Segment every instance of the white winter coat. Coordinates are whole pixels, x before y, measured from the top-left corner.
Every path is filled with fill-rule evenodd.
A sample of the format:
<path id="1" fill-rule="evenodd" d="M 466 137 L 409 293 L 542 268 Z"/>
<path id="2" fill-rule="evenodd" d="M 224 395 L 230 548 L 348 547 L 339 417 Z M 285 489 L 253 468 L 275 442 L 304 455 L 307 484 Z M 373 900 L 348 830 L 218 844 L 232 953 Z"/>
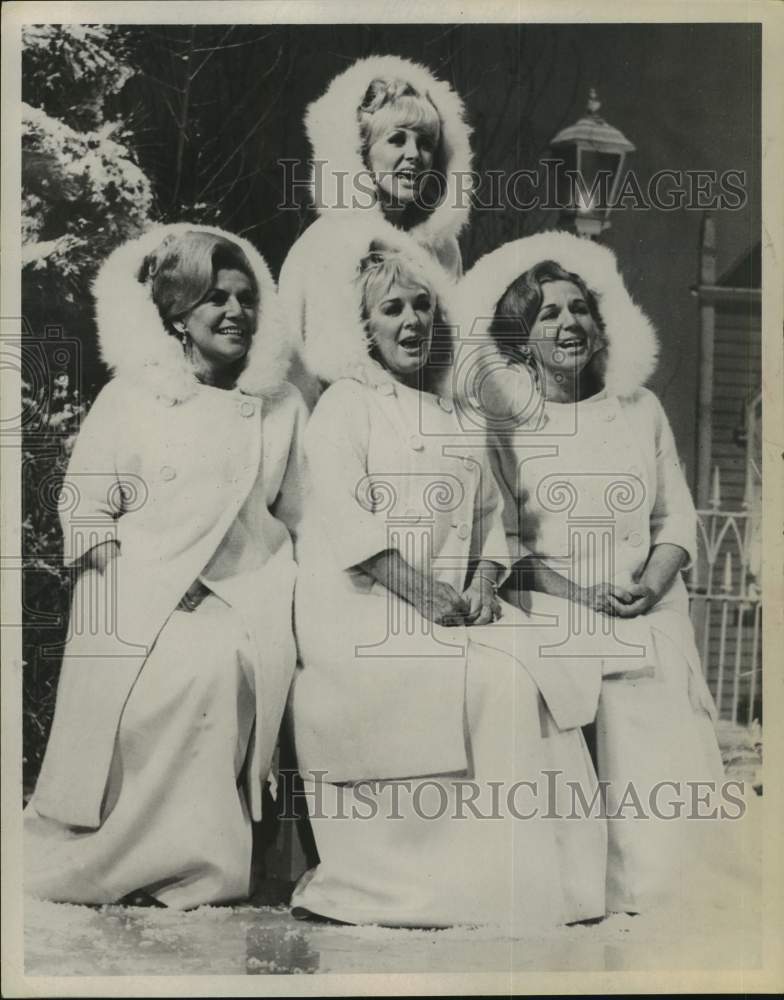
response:
<path id="1" fill-rule="evenodd" d="M 291 534 L 299 522 L 302 482 L 301 434 L 306 411 L 298 392 L 283 380 L 289 354 L 272 279 L 264 260 L 248 242 L 223 233 L 242 247 L 252 266 L 260 289 L 260 318 L 247 363 L 235 390 L 225 391 L 198 384 L 177 340 L 166 333 L 146 287 L 135 279 L 144 258 L 168 232 L 210 227 L 181 225 L 157 228 L 116 250 L 101 270 L 95 285 L 101 353 L 116 375 L 97 397 L 77 440 L 63 490 L 70 502 L 62 515 L 66 563 L 76 562 L 93 546 L 111 537 L 120 542 L 120 553 L 103 578 L 92 572 L 83 572 L 76 585 L 53 726 L 36 793 L 37 812 L 71 825 L 96 828 L 101 822 L 101 806 L 123 708 L 156 637 L 191 583 L 203 573 L 214 591 L 241 612 L 256 648 L 256 725 L 248 765 L 250 807 L 256 819 L 296 656 L 290 616 L 295 572 Z"/>
<path id="2" fill-rule="evenodd" d="M 359 60 L 332 81 L 323 95 L 309 106 L 304 123 L 312 149 L 314 206 L 320 215 L 291 248 L 280 273 L 280 296 L 287 322 L 301 341 L 323 329 L 322 311 L 334 288 L 340 284 L 333 271 L 334 260 L 353 256 L 349 246 L 356 226 L 372 225 L 379 240 L 395 243 L 412 243 L 425 249 L 452 279 L 458 278 L 463 270 L 457 237 L 468 219 L 470 209 L 471 131 L 464 119 L 463 103 L 451 87 L 423 66 L 397 56 L 374 56 Z M 425 220 L 404 233 L 386 221 L 370 184 L 367 167 L 362 158 L 358 111 L 370 83 L 375 79 L 406 79 L 421 93 L 428 94 L 439 114 L 447 185 L 444 197 Z M 319 391 L 316 372 L 301 369 L 303 351 L 295 361 L 292 377 L 310 402 L 315 402 Z M 357 207 L 352 207 L 353 178 L 360 178 L 366 193 L 356 195 Z"/>
<path id="3" fill-rule="evenodd" d="M 495 373 L 486 383 L 485 398 L 491 459 L 505 502 L 505 526 L 511 553 L 517 561 L 532 553 L 544 559 L 558 572 L 583 586 L 607 581 L 627 586 L 643 569 L 653 545 L 669 542 L 684 549 L 691 561 L 696 553 L 696 513 L 680 464 L 670 424 L 658 399 L 642 385 L 655 369 L 658 344 L 651 324 L 627 293 L 611 250 L 565 233 L 552 232 L 508 243 L 480 260 L 460 284 L 460 332 L 469 331 L 484 370 Z M 496 348 L 488 329 L 499 299 L 517 276 L 546 259 L 560 264 L 566 271 L 580 275 L 595 296 L 605 326 L 606 350 L 596 356 L 597 370 L 602 373 L 603 389 L 596 395 L 575 405 L 544 402 L 525 367 L 512 364 Z M 606 655 L 604 675 L 627 667 L 642 655 L 641 649 L 653 650 L 648 629 L 657 627 L 674 639 L 688 661 L 693 700 L 712 712 L 713 705 L 705 686 L 689 618 L 687 594 L 680 574 L 653 610 L 637 619 L 613 619 L 611 638 L 602 640 Z M 561 601 L 533 592 L 525 598 L 533 613 L 552 614 Z M 576 652 L 588 637 L 588 617 L 583 610 L 581 619 L 572 618 L 569 640 Z"/>

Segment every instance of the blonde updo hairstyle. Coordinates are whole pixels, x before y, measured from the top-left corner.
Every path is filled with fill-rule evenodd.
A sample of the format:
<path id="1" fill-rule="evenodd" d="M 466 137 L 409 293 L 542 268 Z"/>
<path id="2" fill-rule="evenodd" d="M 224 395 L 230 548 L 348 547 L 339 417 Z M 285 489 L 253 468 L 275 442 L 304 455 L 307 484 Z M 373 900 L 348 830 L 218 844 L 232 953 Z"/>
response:
<path id="1" fill-rule="evenodd" d="M 420 93 L 408 82 L 402 79 L 383 80 L 377 78 L 370 83 L 358 112 L 361 152 L 365 165 L 369 167 L 368 154 L 371 147 L 381 135 L 395 128 L 409 128 L 425 134 L 430 140 L 433 150 L 433 159 L 426 181 L 422 201 L 431 211 L 442 200 L 446 187 L 446 160 L 443 147 L 442 134 L 443 125 L 437 108 L 427 93 Z"/>

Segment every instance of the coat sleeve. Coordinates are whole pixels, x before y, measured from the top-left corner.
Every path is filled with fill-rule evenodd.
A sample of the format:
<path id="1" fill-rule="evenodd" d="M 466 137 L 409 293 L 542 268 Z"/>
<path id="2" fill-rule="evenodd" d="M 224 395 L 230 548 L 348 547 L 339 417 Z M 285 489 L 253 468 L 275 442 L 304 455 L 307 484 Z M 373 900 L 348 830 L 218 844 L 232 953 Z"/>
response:
<path id="1" fill-rule="evenodd" d="M 319 381 L 307 368 L 304 361 L 304 341 L 308 322 L 307 267 L 306 242 L 302 236 L 291 249 L 284 262 L 280 274 L 278 286 L 278 298 L 293 346 L 288 378 L 299 390 L 309 410 L 313 409 L 321 391 Z"/>
<path id="2" fill-rule="evenodd" d="M 485 452 L 480 465 L 480 482 L 477 490 L 474 514 L 474 534 L 479 540 L 479 558 L 497 563 L 504 571 L 499 583 L 507 578 L 511 570 L 511 562 L 504 520 L 504 500 L 492 470 L 490 462 Z"/>
<path id="3" fill-rule="evenodd" d="M 64 541 L 64 563 L 70 565 L 76 563 L 92 548 L 116 536 L 116 520 L 124 513 L 127 495 L 137 492 L 133 483 L 122 481 L 118 471 L 118 459 L 123 420 L 128 416 L 120 399 L 121 393 L 113 382 L 108 384 L 97 396 L 80 429 L 68 466 L 62 489 L 63 505 L 60 515 Z"/>
<path id="4" fill-rule="evenodd" d="M 310 476 L 309 507 L 309 523 L 326 537 L 341 568 L 348 569 L 363 562 L 372 556 L 394 547 L 388 536 L 386 518 L 373 512 L 372 503 L 374 492 L 367 473 L 367 462 L 370 428 L 370 416 L 360 387 L 343 380 L 332 386 L 321 398 L 308 424 L 305 434 L 305 454 Z"/>
<path id="5" fill-rule="evenodd" d="M 455 282 L 460 280 L 463 275 L 463 270 L 462 257 L 458 241 L 456 237 L 450 236 L 436 244 L 433 248 L 434 253 L 440 264 L 449 275 Z"/>
<path id="6" fill-rule="evenodd" d="M 308 410 L 300 393 L 292 386 L 290 390 L 291 405 L 293 413 L 288 459 L 277 497 L 272 506 L 272 514 L 285 524 L 295 542 L 299 535 L 309 481 L 304 448 L 304 433 L 308 418 Z"/>
<path id="7" fill-rule="evenodd" d="M 653 394 L 649 394 L 653 405 L 655 434 L 656 492 L 650 516 L 651 545 L 670 543 L 681 547 L 687 552 L 690 564 L 696 557 L 696 513 L 693 501 L 681 467 L 673 434 L 668 420 L 660 402 Z"/>
<path id="8" fill-rule="evenodd" d="M 505 538 L 512 565 L 521 561 L 532 553 L 523 541 L 522 522 L 524 512 L 518 498 L 518 476 L 516 456 L 513 447 L 491 433 L 488 437 L 488 446 L 489 464 L 500 494 L 500 501 Z"/>

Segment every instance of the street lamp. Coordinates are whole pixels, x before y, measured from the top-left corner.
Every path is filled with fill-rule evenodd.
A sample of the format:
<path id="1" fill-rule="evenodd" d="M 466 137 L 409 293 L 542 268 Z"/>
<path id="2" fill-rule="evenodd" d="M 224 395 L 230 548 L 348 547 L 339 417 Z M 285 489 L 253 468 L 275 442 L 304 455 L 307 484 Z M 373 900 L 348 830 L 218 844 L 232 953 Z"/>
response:
<path id="1" fill-rule="evenodd" d="M 585 115 L 573 124 L 561 130 L 550 142 L 550 147 L 564 165 L 556 174 L 557 199 L 565 225 L 576 230 L 579 236 L 596 239 L 601 232 L 610 226 L 609 217 L 621 179 L 621 172 L 626 154 L 635 151 L 635 146 L 616 128 L 607 123 L 599 114 L 601 105 L 595 89 L 590 88 Z"/>

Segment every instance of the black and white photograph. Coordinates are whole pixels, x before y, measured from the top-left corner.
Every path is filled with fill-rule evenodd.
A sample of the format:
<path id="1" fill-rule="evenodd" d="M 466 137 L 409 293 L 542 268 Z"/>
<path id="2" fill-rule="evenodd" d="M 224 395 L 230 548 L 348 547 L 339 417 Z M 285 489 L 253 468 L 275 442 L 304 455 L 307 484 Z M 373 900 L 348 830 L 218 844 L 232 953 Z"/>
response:
<path id="1" fill-rule="evenodd" d="M 2 606 L 4 996 L 498 994 L 780 991 L 784 985 L 781 953 L 781 679 L 782 235 L 782 7 L 769 3 L 595 5 L 458 4 L 303 3 L 7 3 L 3 10 Z"/>

